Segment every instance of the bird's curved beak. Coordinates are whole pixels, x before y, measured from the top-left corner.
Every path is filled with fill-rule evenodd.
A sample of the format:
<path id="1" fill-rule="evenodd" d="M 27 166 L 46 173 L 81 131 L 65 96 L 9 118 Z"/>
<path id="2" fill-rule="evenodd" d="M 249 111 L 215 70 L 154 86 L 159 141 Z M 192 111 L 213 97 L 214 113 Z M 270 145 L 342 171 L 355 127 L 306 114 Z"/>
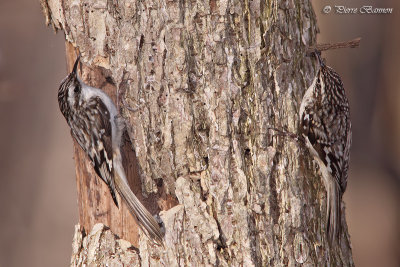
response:
<path id="1" fill-rule="evenodd" d="M 77 67 L 80 59 L 80 55 L 79 54 L 74 64 L 71 74 L 76 77 L 77 75 Z"/>

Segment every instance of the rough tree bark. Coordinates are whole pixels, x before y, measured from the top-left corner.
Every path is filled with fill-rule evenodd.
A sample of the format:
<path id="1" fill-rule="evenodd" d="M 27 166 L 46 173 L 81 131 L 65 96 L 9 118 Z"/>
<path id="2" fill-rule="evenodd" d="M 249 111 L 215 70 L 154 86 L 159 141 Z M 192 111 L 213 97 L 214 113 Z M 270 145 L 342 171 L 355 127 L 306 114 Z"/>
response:
<path id="1" fill-rule="evenodd" d="M 165 248 L 151 245 L 145 235 L 138 233 L 136 225 L 126 208 L 116 209 L 106 187 L 95 175 L 84 155 L 76 145 L 75 153 L 81 227 L 76 228 L 72 265 L 87 264 L 124 264 L 148 266 L 197 266 L 210 265 L 233 266 L 353 266 L 350 242 L 344 215 L 342 221 L 343 232 L 339 244 L 330 248 L 325 235 L 326 193 L 316 166 L 307 152 L 301 145 L 287 138 L 273 136 L 268 127 L 286 128 L 293 133 L 297 131 L 299 105 L 305 90 L 311 83 L 316 67 L 313 60 L 305 56 L 306 47 L 315 44 L 317 29 L 315 16 L 310 1 L 244 0 L 171 1 L 105 0 L 99 1 L 41 0 L 47 23 L 64 31 L 66 38 L 68 62 L 72 62 L 78 50 L 82 55 L 82 76 L 87 83 L 101 88 L 114 97 L 127 124 L 127 140 L 124 148 L 131 186 L 153 213 L 160 215 L 165 227 Z M 137 250 L 123 242 L 118 238 L 129 240 Z M 95 225 L 98 221 L 108 226 Z"/>

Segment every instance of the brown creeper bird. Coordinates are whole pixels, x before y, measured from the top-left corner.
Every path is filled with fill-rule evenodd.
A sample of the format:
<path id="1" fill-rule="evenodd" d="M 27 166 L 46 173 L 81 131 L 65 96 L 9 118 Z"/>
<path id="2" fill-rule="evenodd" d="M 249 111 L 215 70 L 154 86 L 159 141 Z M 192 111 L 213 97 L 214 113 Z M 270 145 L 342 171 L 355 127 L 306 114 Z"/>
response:
<path id="1" fill-rule="evenodd" d="M 319 166 L 327 193 L 327 228 L 328 238 L 331 244 L 339 237 L 341 229 L 341 205 L 342 197 L 347 185 L 348 172 L 352 134 L 348 100 L 341 79 L 337 73 L 323 62 L 320 56 L 320 52 L 314 52 L 319 61 L 320 67 L 314 80 L 306 92 L 302 100 L 299 113 L 300 117 L 300 132 L 304 138 L 307 147 Z"/>
<path id="2" fill-rule="evenodd" d="M 72 72 L 62 81 L 58 91 L 58 100 L 60 109 L 68 124 L 71 129 L 71 134 L 90 159 L 98 176 L 108 185 L 114 203 L 118 206 L 117 199 L 115 193 L 116 190 L 126 203 L 131 213 L 138 223 L 142 230 L 152 238 L 156 242 L 162 244 L 163 235 L 158 224 L 154 218 L 142 204 L 130 189 L 122 163 L 122 159 L 120 150 L 121 144 L 121 139 L 124 129 L 124 121 L 118 114 L 118 112 L 113 102 L 102 90 L 88 86 L 81 81 L 77 74 L 77 68 L 80 56 L 78 57 L 74 65 Z"/>

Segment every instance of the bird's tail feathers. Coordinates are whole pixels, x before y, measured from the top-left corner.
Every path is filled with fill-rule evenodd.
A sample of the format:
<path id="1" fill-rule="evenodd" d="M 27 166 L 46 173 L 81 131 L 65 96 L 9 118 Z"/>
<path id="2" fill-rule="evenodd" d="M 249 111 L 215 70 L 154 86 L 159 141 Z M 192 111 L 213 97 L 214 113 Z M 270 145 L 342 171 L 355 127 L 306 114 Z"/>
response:
<path id="1" fill-rule="evenodd" d="M 341 229 L 341 217 L 340 219 L 341 213 L 341 197 L 339 191 L 339 186 L 336 181 L 332 181 L 327 188 L 327 232 L 329 243 L 333 244 L 335 240 L 339 240 Z"/>
<path id="2" fill-rule="evenodd" d="M 151 240 L 158 244 L 163 245 L 163 235 L 159 226 L 157 222 L 147 209 L 143 205 L 140 201 L 131 190 L 129 186 L 122 166 L 116 166 L 115 182 L 115 186 L 121 197 L 125 202 L 127 204 L 128 208 L 133 216 L 137 221 L 140 227 Z"/>

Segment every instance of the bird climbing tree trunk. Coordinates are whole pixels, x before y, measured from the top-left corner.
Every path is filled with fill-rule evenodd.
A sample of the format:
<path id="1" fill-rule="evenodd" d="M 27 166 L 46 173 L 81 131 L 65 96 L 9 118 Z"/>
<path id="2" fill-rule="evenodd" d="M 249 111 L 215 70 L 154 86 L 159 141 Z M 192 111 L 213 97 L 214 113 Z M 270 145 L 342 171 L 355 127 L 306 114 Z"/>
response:
<path id="1" fill-rule="evenodd" d="M 80 74 L 88 84 L 101 88 L 113 97 L 127 125 L 127 133 L 124 148 L 125 163 L 133 190 L 153 214 L 159 214 L 165 229 L 165 247 L 160 247 L 151 243 L 137 226 L 125 207 L 115 207 L 106 187 L 95 174 L 79 147 L 75 145 L 80 223 L 75 232 L 72 265 L 87 264 L 118 264 L 149 266 L 201 266 L 206 265 L 241 266 L 353 266 L 350 242 L 344 215 L 342 218 L 342 233 L 339 243 L 329 246 L 326 235 L 326 193 L 317 168 L 307 150 L 294 140 L 269 131 L 270 126 L 296 133 L 298 125 L 298 111 L 303 94 L 312 81 L 317 66 L 315 60 L 306 56 L 307 47 L 315 44 L 317 29 L 315 15 L 310 1 L 244 0 L 208 0 L 190 1 L 180 0 L 140 1 L 136 0 L 104 1 L 41 0 L 47 23 L 57 30 L 63 30 L 66 37 L 68 61 L 71 65 L 78 52 L 82 55 Z"/>

